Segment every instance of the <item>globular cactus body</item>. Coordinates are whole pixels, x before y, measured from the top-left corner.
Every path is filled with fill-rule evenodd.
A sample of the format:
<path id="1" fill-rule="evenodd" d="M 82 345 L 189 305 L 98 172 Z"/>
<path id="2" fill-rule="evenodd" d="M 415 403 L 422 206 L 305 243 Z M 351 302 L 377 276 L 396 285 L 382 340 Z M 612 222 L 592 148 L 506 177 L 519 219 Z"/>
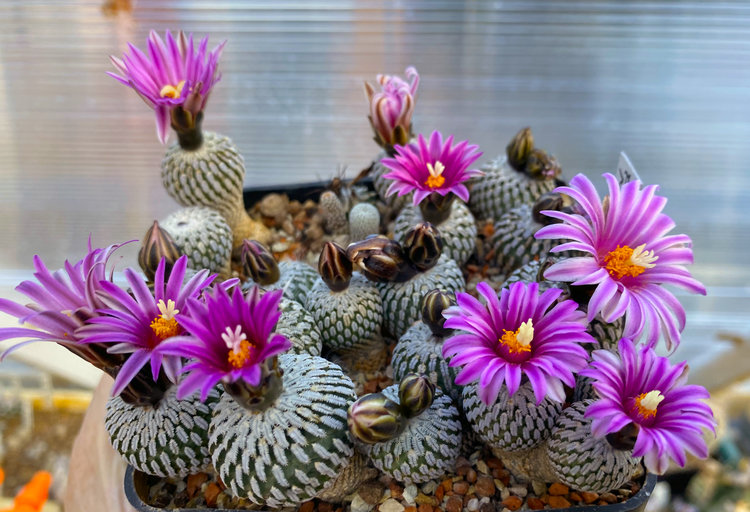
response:
<path id="1" fill-rule="evenodd" d="M 222 216 L 215 209 L 204 207 L 188 207 L 176 211 L 171 214 L 161 223 L 161 227 L 171 235 L 181 252 L 188 256 L 188 267 L 196 270 L 207 269 L 212 273 L 217 273 L 227 277 L 230 271 L 232 247 L 232 232 Z"/>

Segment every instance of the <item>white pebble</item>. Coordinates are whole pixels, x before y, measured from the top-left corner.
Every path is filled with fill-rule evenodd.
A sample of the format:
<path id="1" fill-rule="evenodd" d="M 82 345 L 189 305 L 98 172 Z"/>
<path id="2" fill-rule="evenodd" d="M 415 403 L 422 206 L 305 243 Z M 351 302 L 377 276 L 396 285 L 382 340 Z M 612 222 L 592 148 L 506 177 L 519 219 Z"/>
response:
<path id="1" fill-rule="evenodd" d="M 487 465 L 484 461 L 480 459 L 480 460 L 477 461 L 476 466 L 478 471 L 483 474 L 490 474 L 490 471 Z"/>
<path id="2" fill-rule="evenodd" d="M 379 506 L 379 512 L 402 512 L 406 509 L 402 504 L 395 500 L 396 499 L 389 498 Z"/>
<path id="3" fill-rule="evenodd" d="M 423 485 L 421 489 L 424 494 L 426 495 L 430 495 L 434 493 L 438 486 L 438 482 L 436 481 L 429 481 Z"/>
<path id="4" fill-rule="evenodd" d="M 374 506 L 374 504 L 369 504 L 361 498 L 359 494 L 356 494 L 351 502 L 350 508 L 351 512 L 369 512 Z"/>
<path id="5" fill-rule="evenodd" d="M 539 481 L 533 480 L 532 483 L 532 487 L 535 494 L 540 497 L 541 496 L 547 493 L 547 485 L 544 483 Z"/>
<path id="6" fill-rule="evenodd" d="M 501 501 L 503 501 L 509 497 L 510 496 L 510 492 L 508 488 L 506 487 L 501 490 Z"/>
<path id="7" fill-rule="evenodd" d="M 476 498 L 471 498 L 473 499 L 469 500 L 466 506 L 469 512 L 476 512 L 479 508 L 479 500 Z"/>
<path id="8" fill-rule="evenodd" d="M 417 496 L 418 492 L 416 485 L 410 484 L 405 487 L 403 491 L 403 498 L 409 505 L 413 505 Z"/>
<path id="9" fill-rule="evenodd" d="M 514 494 L 521 498 L 525 498 L 527 496 L 528 492 L 528 491 L 527 487 L 523 486 L 518 486 L 516 487 L 510 487 L 509 490 Z"/>

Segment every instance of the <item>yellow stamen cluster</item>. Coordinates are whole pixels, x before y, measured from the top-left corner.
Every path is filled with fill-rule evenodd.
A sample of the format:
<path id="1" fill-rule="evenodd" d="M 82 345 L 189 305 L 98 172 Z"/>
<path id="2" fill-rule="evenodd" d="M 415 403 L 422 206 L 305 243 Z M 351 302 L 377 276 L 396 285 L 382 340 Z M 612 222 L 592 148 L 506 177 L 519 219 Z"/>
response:
<path id="1" fill-rule="evenodd" d="M 643 273 L 648 268 L 654 268 L 654 263 L 658 258 L 653 251 L 645 251 L 645 243 L 633 249 L 626 245 L 622 246 L 618 245 L 615 250 L 608 253 L 605 257 L 605 267 L 611 276 L 619 280 L 625 276 L 636 277 Z"/>
<path id="2" fill-rule="evenodd" d="M 156 304 L 161 314 L 154 319 L 151 323 L 150 326 L 157 338 L 161 341 L 173 336 L 180 334 L 180 327 L 174 316 L 180 312 L 175 306 L 175 302 L 171 299 L 165 304 L 163 300 L 161 300 Z"/>
<path id="3" fill-rule="evenodd" d="M 250 341 L 244 339 L 240 341 L 239 346 L 228 352 L 228 361 L 232 367 L 240 370 L 250 358 L 250 352 L 253 345 Z"/>
<path id="4" fill-rule="evenodd" d="M 427 168 L 430 174 L 427 179 L 424 183 L 427 187 L 432 188 L 438 188 L 442 186 L 445 182 L 445 177 L 441 175 L 445 171 L 445 167 L 440 161 L 436 161 L 434 165 L 430 163 L 427 163 Z"/>
<path id="5" fill-rule="evenodd" d="M 499 338 L 498 342 L 508 347 L 508 351 L 512 354 L 532 351 L 530 345 L 534 335 L 534 331 L 532 319 L 531 318 L 527 321 L 522 323 L 516 331 L 503 330 L 503 335 Z"/>
<path id="6" fill-rule="evenodd" d="M 180 97 L 185 84 L 185 80 L 181 80 L 176 86 L 170 85 L 165 85 L 160 91 L 160 97 L 176 98 Z"/>
<path id="7" fill-rule="evenodd" d="M 658 406 L 665 398 L 657 389 L 649 392 L 640 394 L 635 400 L 637 411 L 640 416 L 645 419 L 651 418 L 656 415 Z"/>

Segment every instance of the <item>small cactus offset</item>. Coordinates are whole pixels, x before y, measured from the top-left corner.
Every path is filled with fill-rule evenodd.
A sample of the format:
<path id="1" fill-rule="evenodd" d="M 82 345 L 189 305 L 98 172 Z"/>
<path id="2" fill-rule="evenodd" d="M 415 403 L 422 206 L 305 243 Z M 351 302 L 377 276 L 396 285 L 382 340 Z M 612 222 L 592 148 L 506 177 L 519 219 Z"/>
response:
<path id="1" fill-rule="evenodd" d="M 214 409 L 219 399 L 219 394 L 215 389 L 210 392 L 206 401 L 202 404 L 197 394 L 178 400 L 175 395 L 177 389 L 172 386 L 157 407 L 139 407 L 128 404 L 119 396 L 111 398 L 107 404 L 105 418 L 105 427 L 115 450 L 132 465 L 139 470 L 149 474 L 165 477 L 182 477 L 205 470 L 212 462 L 208 448 L 208 430 Z"/>
<path id="2" fill-rule="evenodd" d="M 582 491 L 600 493 L 619 488 L 631 479 L 636 471 L 640 470 L 640 459 L 632 457 L 632 445 L 627 449 L 616 449 L 604 438 L 595 438 L 591 431 L 591 419 L 584 418 L 584 413 L 594 400 L 588 400 L 584 402 L 576 402 L 566 409 L 558 418 L 546 447 L 546 452 L 557 479 L 572 488 Z"/>
<path id="3" fill-rule="evenodd" d="M 241 251 L 241 258 L 243 265 L 243 273 L 247 279 L 243 285 L 243 289 L 250 290 L 255 282 L 268 290 L 281 289 L 285 298 L 296 301 L 303 306 L 308 294 L 319 274 L 309 265 L 301 261 L 285 260 L 277 263 L 271 251 L 263 244 L 254 240 L 244 240 Z"/>
<path id="4" fill-rule="evenodd" d="M 332 242 L 328 242 L 320 256 L 319 269 L 321 275 L 315 283 L 307 296 L 305 307 L 312 315 L 323 337 L 324 343 L 334 350 L 350 349 L 373 338 L 378 338 L 383 320 L 382 300 L 375 286 L 359 273 L 352 273 L 352 264 L 344 250 Z"/>
<path id="5" fill-rule="evenodd" d="M 183 206 L 199 206 L 210 207 L 220 212 L 230 227 L 233 234 L 233 248 L 239 248 L 244 239 L 254 239 L 266 243 L 270 240 L 270 233 L 263 224 L 251 219 L 245 210 L 243 200 L 243 190 L 245 174 L 244 160 L 228 137 L 205 131 L 202 135 L 202 143 L 196 148 L 186 150 L 178 143 L 173 144 L 167 152 L 162 163 L 162 182 L 169 195 Z"/>
<path id="6" fill-rule="evenodd" d="M 370 203 L 363 202 L 357 204 L 352 207 L 349 213 L 349 230 L 350 240 L 353 242 L 361 241 L 372 235 L 378 235 L 380 227 L 380 213 L 374 205 Z"/>
<path id="7" fill-rule="evenodd" d="M 172 238 L 182 253 L 188 256 L 189 267 L 196 270 L 207 269 L 211 272 L 225 276 L 229 276 L 232 250 L 232 232 L 222 216 L 215 210 L 205 207 L 189 207 L 175 211 L 162 221 L 161 226 Z"/>
<path id="8" fill-rule="evenodd" d="M 434 387 L 427 377 L 410 374 L 403 379 L 401 385 L 393 385 L 383 390 L 382 394 L 364 396 L 353 404 L 348 413 L 350 431 L 378 470 L 405 484 L 420 484 L 440 477 L 453 468 L 460 451 L 461 441 L 461 425 L 458 413 L 450 398 Z"/>
<path id="9" fill-rule="evenodd" d="M 322 336 L 313 316 L 298 302 L 284 297 L 281 301 L 280 306 L 281 315 L 276 326 L 276 332 L 286 337 L 292 343 L 288 353 L 299 354 L 307 354 L 317 356 L 321 355 L 322 343 Z"/>
<path id="10" fill-rule="evenodd" d="M 422 322 L 414 323 L 400 338 L 393 352 L 392 361 L 394 376 L 394 380 L 401 381 L 407 374 L 414 373 L 425 375 L 458 405 L 460 405 L 461 387 L 455 384 L 455 380 L 458 374 L 458 369 L 449 366 L 448 361 L 442 356 L 442 348 L 444 339 L 454 332 L 443 327 L 445 320 L 442 316 L 442 311 L 451 305 L 452 300 L 450 295 L 435 289 L 429 292 L 424 296 L 422 308 Z"/>
<path id="11" fill-rule="evenodd" d="M 518 206 L 532 203 L 545 193 L 550 192 L 557 186 L 556 179 L 561 171 L 556 160 L 541 150 L 533 149 L 533 137 L 529 128 L 524 128 L 514 138 L 506 149 L 506 154 L 481 167 L 485 175 L 473 183 L 469 207 L 477 219 L 500 219 L 505 213 Z"/>
<path id="12" fill-rule="evenodd" d="M 435 226 L 440 230 L 443 243 L 443 253 L 456 262 L 461 266 L 465 264 L 476 251 L 477 226 L 474 218 L 465 203 L 458 201 L 453 201 L 449 216 L 442 222 Z M 406 206 L 395 220 L 394 231 L 394 240 L 404 240 L 408 232 L 415 225 L 425 220 L 419 208 L 412 206 Z"/>

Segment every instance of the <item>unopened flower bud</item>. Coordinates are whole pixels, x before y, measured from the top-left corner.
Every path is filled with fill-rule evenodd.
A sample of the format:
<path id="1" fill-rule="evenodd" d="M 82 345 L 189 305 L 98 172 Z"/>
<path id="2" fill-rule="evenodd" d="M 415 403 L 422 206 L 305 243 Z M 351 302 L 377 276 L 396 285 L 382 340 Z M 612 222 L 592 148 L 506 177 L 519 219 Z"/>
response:
<path id="1" fill-rule="evenodd" d="M 361 442 L 368 444 L 373 444 L 395 438 L 405 428 L 405 419 L 402 415 L 398 404 L 387 398 L 381 393 L 372 393 L 364 396 L 355 401 L 348 409 L 348 425 L 350 433 Z"/>
<path id="2" fill-rule="evenodd" d="M 421 271 L 426 271 L 436 265 L 442 252 L 443 244 L 442 237 L 437 229 L 434 225 L 425 222 L 417 225 L 406 234 L 403 247 L 407 260 Z"/>
<path id="3" fill-rule="evenodd" d="M 566 196 L 557 192 L 547 192 L 537 199 L 537 200 L 532 207 L 532 217 L 535 222 L 544 225 L 549 225 L 562 222 L 561 220 L 542 214 L 541 212 L 547 210 L 558 211 L 562 211 L 565 206 L 567 206 Z"/>
<path id="4" fill-rule="evenodd" d="M 139 264 L 149 281 L 153 281 L 158 265 L 163 257 L 165 260 L 165 280 L 167 280 L 173 265 L 182 254 L 175 242 L 168 232 L 160 227 L 158 221 L 155 220 L 153 225 L 149 228 L 145 235 L 138 257 Z"/>
<path id="5" fill-rule="evenodd" d="M 562 171 L 560 165 L 555 157 L 540 149 L 533 149 L 526 163 L 525 172 L 530 176 L 536 179 L 542 180 L 549 179 L 553 179 L 559 176 Z"/>
<path id="6" fill-rule="evenodd" d="M 430 291 L 423 297 L 422 304 L 422 317 L 423 323 L 427 325 L 435 336 L 442 337 L 448 335 L 453 330 L 444 328 L 445 319 L 442 314 L 444 310 L 453 305 L 452 296 L 436 288 Z"/>
<path id="7" fill-rule="evenodd" d="M 318 270 L 321 277 L 326 284 L 331 290 L 336 292 L 345 290 L 349 285 L 352 275 L 352 262 L 347 256 L 346 250 L 334 242 L 327 242 L 322 251 L 319 259 Z"/>
<path id="8" fill-rule="evenodd" d="M 533 136 L 530 127 L 525 127 L 517 133 L 506 147 L 506 153 L 508 158 L 508 162 L 515 170 L 522 171 L 525 169 L 527 160 L 533 148 L 534 144 Z"/>
<path id="9" fill-rule="evenodd" d="M 409 373 L 403 378 L 399 386 L 399 398 L 401 411 L 404 416 L 408 418 L 414 417 L 419 415 L 431 406 L 435 393 L 435 386 L 427 376 L 413 373 Z"/>
<path id="10" fill-rule="evenodd" d="M 369 279 L 376 282 L 387 282 L 396 280 L 408 265 L 400 244 L 384 236 L 376 236 L 350 244 L 347 248 L 347 255 L 353 264 L 357 268 Z"/>
<path id="11" fill-rule="evenodd" d="M 272 253 L 266 246 L 255 240 L 246 240 L 243 241 L 241 251 L 241 257 L 244 273 L 254 281 L 262 286 L 268 286 L 278 281 L 280 277 L 280 271 L 276 261 Z"/>

